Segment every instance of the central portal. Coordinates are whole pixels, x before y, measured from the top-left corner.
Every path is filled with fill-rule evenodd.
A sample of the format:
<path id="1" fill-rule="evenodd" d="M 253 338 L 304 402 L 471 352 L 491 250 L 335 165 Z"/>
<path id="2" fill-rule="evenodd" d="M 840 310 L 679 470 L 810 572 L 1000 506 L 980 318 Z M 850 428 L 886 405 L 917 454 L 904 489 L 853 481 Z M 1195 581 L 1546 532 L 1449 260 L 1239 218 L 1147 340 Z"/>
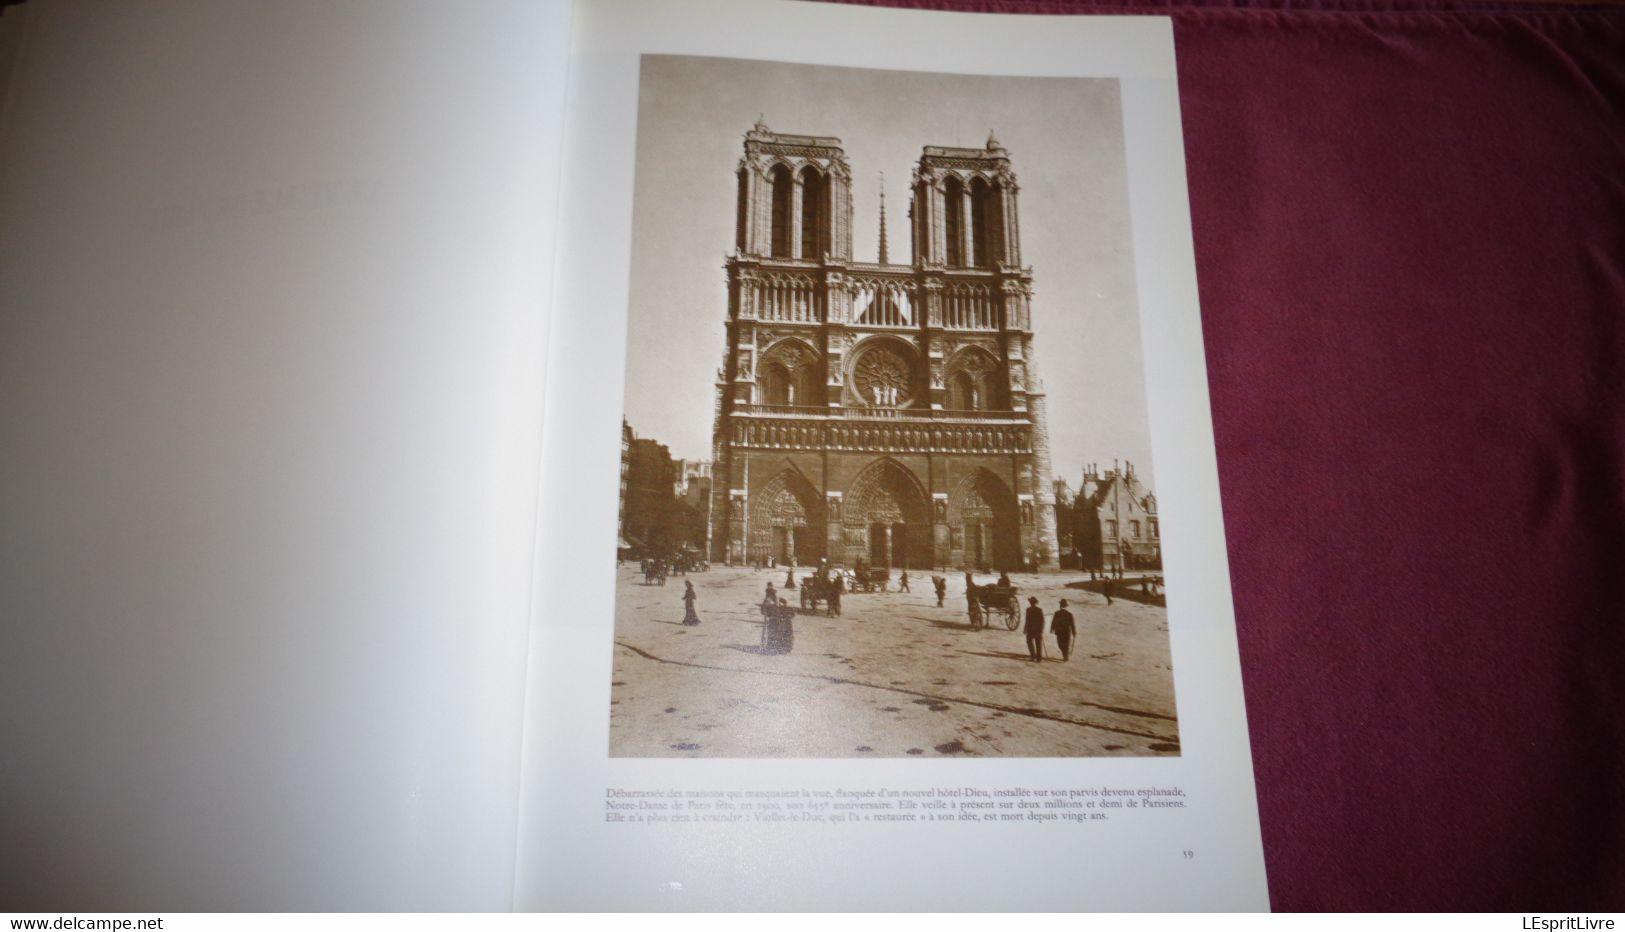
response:
<path id="1" fill-rule="evenodd" d="M 849 530 L 847 558 L 854 562 L 861 557 L 875 567 L 910 569 L 931 568 L 934 557 L 930 543 L 930 515 L 926 497 L 917 478 L 895 460 L 887 458 L 873 462 L 858 475 L 847 495 L 846 525 Z"/>

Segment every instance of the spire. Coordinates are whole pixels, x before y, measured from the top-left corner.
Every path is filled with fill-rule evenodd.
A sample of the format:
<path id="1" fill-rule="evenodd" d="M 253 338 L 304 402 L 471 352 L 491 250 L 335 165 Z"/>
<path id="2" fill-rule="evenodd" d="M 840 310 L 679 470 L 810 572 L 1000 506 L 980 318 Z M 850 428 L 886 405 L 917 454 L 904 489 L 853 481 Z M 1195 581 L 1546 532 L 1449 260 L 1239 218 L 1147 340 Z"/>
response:
<path id="1" fill-rule="evenodd" d="M 884 176 L 882 171 L 880 175 L 880 201 L 879 224 L 879 240 L 878 263 L 883 264 L 888 264 L 888 250 L 885 211 L 884 190 Z"/>

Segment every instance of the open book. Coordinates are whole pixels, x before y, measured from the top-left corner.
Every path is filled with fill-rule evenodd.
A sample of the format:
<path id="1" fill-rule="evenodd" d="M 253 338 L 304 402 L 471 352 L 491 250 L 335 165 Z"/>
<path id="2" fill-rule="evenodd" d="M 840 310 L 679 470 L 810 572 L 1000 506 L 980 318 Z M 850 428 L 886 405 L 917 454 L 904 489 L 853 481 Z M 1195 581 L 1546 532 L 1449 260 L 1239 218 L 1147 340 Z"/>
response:
<path id="1" fill-rule="evenodd" d="M 0 125 L 0 401 L 5 429 L 2 704 L 9 714 L 5 876 L 19 909 L 1254 909 L 1267 907 L 1209 420 L 1170 28 L 1163 18 L 1008 17 L 755 2 L 91 4 L 44 0 L 5 11 Z"/>

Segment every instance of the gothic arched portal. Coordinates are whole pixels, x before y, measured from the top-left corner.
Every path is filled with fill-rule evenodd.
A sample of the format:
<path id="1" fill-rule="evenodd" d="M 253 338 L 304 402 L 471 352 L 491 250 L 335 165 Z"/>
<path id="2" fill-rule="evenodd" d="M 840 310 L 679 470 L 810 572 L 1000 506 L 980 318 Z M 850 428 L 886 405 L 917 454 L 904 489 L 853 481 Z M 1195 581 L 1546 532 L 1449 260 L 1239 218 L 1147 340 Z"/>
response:
<path id="1" fill-rule="evenodd" d="M 948 512 L 952 547 L 961 565 L 980 571 L 1014 570 L 1022 566 L 1019 515 L 1014 494 L 1005 482 L 986 468 L 979 468 L 962 478 L 949 497 Z"/>
<path id="2" fill-rule="evenodd" d="M 848 561 L 854 563 L 861 558 L 876 566 L 929 570 L 935 562 L 929 504 L 923 485 L 913 473 L 893 459 L 883 458 L 870 464 L 859 473 L 846 494 L 842 518 Z"/>
<path id="3" fill-rule="evenodd" d="M 760 486 L 750 491 L 748 559 L 769 558 L 783 564 L 811 565 L 825 554 L 825 523 L 822 498 L 806 477 L 798 471 L 787 467 Z"/>

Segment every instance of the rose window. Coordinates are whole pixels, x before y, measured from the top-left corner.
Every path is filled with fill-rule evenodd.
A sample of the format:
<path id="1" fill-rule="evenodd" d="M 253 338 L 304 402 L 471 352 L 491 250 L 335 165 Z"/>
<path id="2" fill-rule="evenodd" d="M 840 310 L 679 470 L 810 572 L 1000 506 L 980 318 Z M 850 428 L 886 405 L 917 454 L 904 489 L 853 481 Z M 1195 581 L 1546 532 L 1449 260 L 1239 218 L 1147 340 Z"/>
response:
<path id="1" fill-rule="evenodd" d="M 876 407 L 908 407 L 913 389 L 913 368 L 909 359 L 896 348 L 883 345 L 870 348 L 856 361 L 853 372 L 853 389 L 863 404 Z"/>

